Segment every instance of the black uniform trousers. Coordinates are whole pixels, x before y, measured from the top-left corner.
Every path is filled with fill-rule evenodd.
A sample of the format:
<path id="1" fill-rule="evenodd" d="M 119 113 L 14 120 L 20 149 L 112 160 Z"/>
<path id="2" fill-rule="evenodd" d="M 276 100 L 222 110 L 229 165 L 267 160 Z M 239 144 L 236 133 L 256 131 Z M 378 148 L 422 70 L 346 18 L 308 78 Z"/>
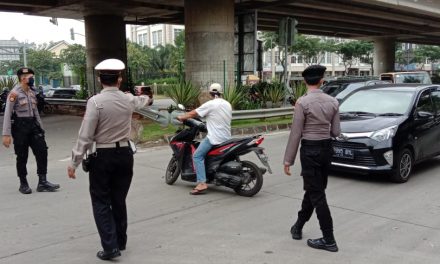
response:
<path id="1" fill-rule="evenodd" d="M 14 145 L 14 149 L 16 156 L 16 168 L 18 177 L 27 177 L 27 169 L 26 167 L 28 158 L 29 148 L 30 147 L 36 159 L 37 165 L 37 175 L 47 175 L 47 164 L 48 148 L 45 139 L 44 130 L 40 126 L 35 117 L 14 117 L 11 129 Z"/>
<path id="2" fill-rule="evenodd" d="M 326 198 L 325 190 L 327 186 L 329 165 L 332 152 L 330 140 L 307 140 L 303 139 L 301 142 L 300 156 L 305 194 L 302 202 L 301 209 L 298 213 L 298 220 L 301 226 L 303 225 L 309 220 L 315 208 L 320 227 L 324 237 L 333 237 L 333 222 Z"/>
<path id="3" fill-rule="evenodd" d="M 90 192 L 95 222 L 100 236 L 103 249 L 107 251 L 125 246 L 127 241 L 127 218 L 126 199 L 130 186 L 133 174 L 133 153 L 129 147 L 119 147 L 117 148 L 97 149 L 96 155 L 91 156 L 90 165 L 89 180 L 90 184 L 89 188 Z"/>

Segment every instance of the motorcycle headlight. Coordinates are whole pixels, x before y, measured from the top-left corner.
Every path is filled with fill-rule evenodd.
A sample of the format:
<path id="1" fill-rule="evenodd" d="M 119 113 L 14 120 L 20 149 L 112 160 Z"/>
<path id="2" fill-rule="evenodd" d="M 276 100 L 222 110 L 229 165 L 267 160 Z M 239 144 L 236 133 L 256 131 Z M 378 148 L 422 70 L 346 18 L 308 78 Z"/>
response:
<path id="1" fill-rule="evenodd" d="M 372 133 L 369 137 L 379 142 L 381 142 L 389 139 L 393 137 L 395 134 L 397 130 L 397 125 L 396 125 L 376 131 Z"/>

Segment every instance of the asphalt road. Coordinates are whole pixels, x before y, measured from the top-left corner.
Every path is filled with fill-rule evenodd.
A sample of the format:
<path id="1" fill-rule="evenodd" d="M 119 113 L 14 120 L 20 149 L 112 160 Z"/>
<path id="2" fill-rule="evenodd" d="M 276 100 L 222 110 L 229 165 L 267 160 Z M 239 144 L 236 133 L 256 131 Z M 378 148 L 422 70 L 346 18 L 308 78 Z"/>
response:
<path id="1" fill-rule="evenodd" d="M 141 150 L 135 157 L 135 177 L 128 197 L 129 225 L 127 250 L 114 262 L 127 263 L 253 263 L 343 263 L 397 263 L 440 263 L 440 162 L 439 158 L 431 160 L 417 167 L 415 173 L 408 183 L 402 184 L 391 183 L 378 176 L 331 175 L 327 192 L 335 226 L 335 234 L 340 250 L 337 254 L 308 248 L 305 239 L 320 237 L 320 232 L 315 214 L 305 227 L 302 241 L 292 241 L 289 231 L 301 202 L 303 193 L 298 164 L 293 167 L 294 176 L 288 177 L 282 174 L 282 158 L 288 134 L 284 132 L 267 136 L 263 144 L 267 149 L 274 174 L 266 174 L 262 191 L 253 198 L 239 197 L 230 190 L 219 187 L 212 187 L 208 194 L 195 197 L 188 194 L 193 185 L 179 180 L 172 186 L 165 185 L 163 177 L 171 152 L 167 147 Z M 35 193 L 25 195 L 19 194 L 12 149 L 0 148 L 0 263 L 103 263 L 94 256 L 100 248 L 99 239 L 92 216 L 87 175 L 79 169 L 76 180 L 68 179 L 66 173 L 70 150 L 75 140 L 81 118 L 65 116 L 44 116 L 44 121 L 49 149 L 49 179 L 62 185 L 57 193 Z M 34 190 L 37 183 L 35 162 L 31 154 L 28 166 L 30 184 Z M 252 154 L 248 159 L 257 160 Z"/>

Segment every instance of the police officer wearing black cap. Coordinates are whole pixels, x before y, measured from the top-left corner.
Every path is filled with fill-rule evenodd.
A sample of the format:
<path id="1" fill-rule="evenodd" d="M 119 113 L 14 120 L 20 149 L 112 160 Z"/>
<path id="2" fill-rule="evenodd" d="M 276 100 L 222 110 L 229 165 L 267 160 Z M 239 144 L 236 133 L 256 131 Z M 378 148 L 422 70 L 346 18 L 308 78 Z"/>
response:
<path id="1" fill-rule="evenodd" d="M 5 109 L 2 138 L 3 144 L 8 149 L 13 137 L 14 148 L 16 156 L 16 168 L 20 183 L 19 191 L 24 194 L 30 194 L 32 191 L 27 181 L 27 170 L 26 166 L 28 158 L 29 148 L 30 147 L 35 156 L 37 164 L 37 172 L 39 179 L 37 187 L 37 192 L 43 192 L 45 191 L 52 192 L 61 187 L 57 184 L 50 183 L 46 178 L 48 149 L 45 139 L 45 132 L 43 129 L 42 124 L 37 107 L 37 100 L 35 90 L 33 89 L 34 81 L 34 71 L 29 68 L 20 68 L 17 72 L 19 83 L 9 94 Z"/>
<path id="2" fill-rule="evenodd" d="M 97 253 L 98 259 L 109 260 L 121 255 L 120 251 L 125 250 L 127 241 L 127 216 L 126 199 L 133 175 L 133 156 L 134 150 L 129 140 L 133 110 L 141 108 L 150 103 L 152 98 L 146 95 L 134 96 L 130 92 L 126 94 L 119 89 L 122 79 L 122 72 L 125 68 L 125 64 L 117 59 L 106 59 L 94 67 L 98 71 L 99 81 L 103 87 L 101 93 L 90 98 L 87 103 L 86 112 L 79 133 L 78 140 L 72 151 L 72 157 L 71 164 L 68 168 L 68 176 L 73 179 L 77 178 L 75 174 L 76 169 L 83 160 L 84 155 L 88 149 L 92 149 L 93 153 L 90 157 L 89 175 L 90 193 L 95 221 L 100 236 L 103 249 Z M 93 143 L 96 147 L 96 151 L 93 151 Z"/>
<path id="3" fill-rule="evenodd" d="M 337 137 L 340 133 L 339 106 L 336 99 L 322 92 L 319 88 L 323 82 L 324 73 L 326 68 L 320 65 L 313 65 L 306 68 L 302 74 L 308 89 L 307 93 L 296 102 L 292 127 L 285 153 L 284 160 L 284 171 L 286 175 L 291 176 L 290 168 L 294 163 L 299 145 L 301 141 L 300 157 L 305 194 L 301 206 L 296 223 L 291 228 L 291 232 L 292 238 L 298 240 L 302 239 L 302 231 L 304 224 L 310 219 L 315 209 L 323 236 L 324 237 L 316 239 L 310 239 L 306 242 L 310 247 L 314 248 L 327 250 L 333 252 L 337 252 L 338 248 L 333 233 L 333 222 L 326 198 L 325 190 L 327 186 L 328 172 L 332 153 L 331 144 L 331 137 Z"/>

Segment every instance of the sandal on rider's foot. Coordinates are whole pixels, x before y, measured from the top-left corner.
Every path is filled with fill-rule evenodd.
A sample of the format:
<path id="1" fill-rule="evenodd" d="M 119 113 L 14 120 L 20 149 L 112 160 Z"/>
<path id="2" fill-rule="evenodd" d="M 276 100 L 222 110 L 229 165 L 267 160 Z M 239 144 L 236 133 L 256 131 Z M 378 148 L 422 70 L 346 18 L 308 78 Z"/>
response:
<path id="1" fill-rule="evenodd" d="M 201 189 L 199 189 L 195 188 L 191 190 L 190 193 L 192 195 L 197 195 L 206 193 L 207 188 Z"/>

